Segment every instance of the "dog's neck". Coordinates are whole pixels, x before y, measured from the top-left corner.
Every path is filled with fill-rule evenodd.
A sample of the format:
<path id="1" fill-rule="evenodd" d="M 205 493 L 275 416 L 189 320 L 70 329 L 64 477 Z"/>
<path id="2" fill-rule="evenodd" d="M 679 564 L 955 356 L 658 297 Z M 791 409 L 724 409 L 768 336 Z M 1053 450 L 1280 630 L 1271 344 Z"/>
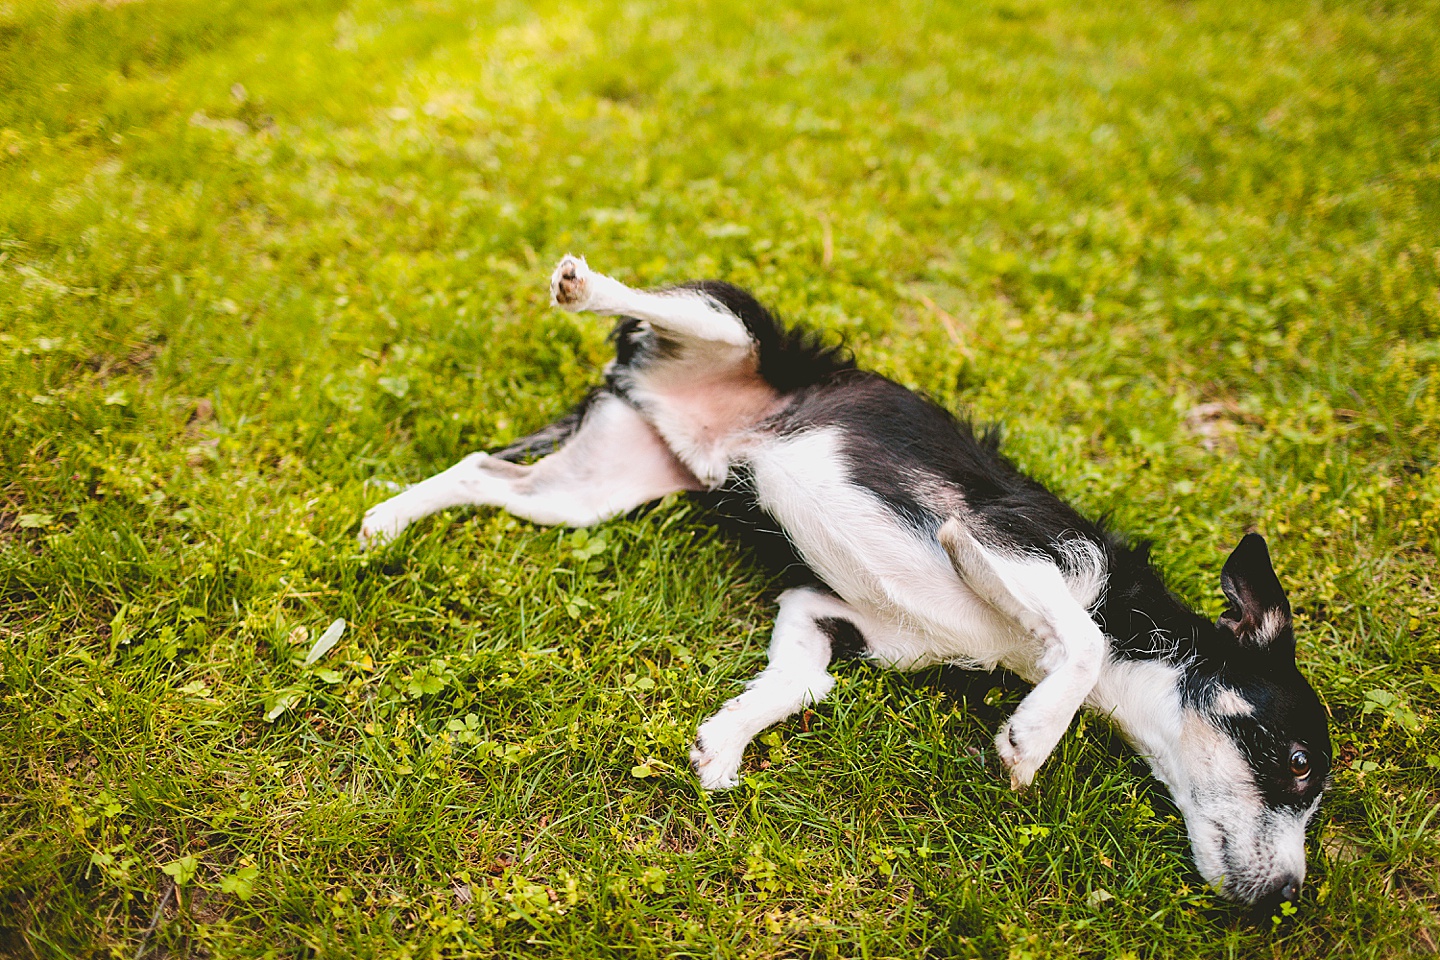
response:
<path id="1" fill-rule="evenodd" d="M 1087 707 L 1111 720 L 1134 749 L 1149 762 L 1158 779 L 1173 791 L 1183 785 L 1175 782 L 1176 771 L 1170 769 L 1169 758 L 1176 756 L 1184 725 L 1184 710 L 1181 685 L 1184 668 L 1182 664 L 1159 658 L 1140 660 L 1118 659 L 1111 655 L 1102 668 L 1100 677 L 1087 700 Z"/>
<path id="2" fill-rule="evenodd" d="M 1142 551 L 1122 552 L 1114 561 L 1105 598 L 1095 613 L 1109 641 L 1108 656 L 1086 705 L 1113 721 L 1133 747 L 1150 762 L 1153 772 L 1173 791 L 1186 785 L 1176 782 L 1184 773 L 1168 761 L 1178 755 L 1178 747 L 1185 730 L 1185 677 L 1202 662 L 1204 639 L 1214 626 L 1171 593 Z"/>
<path id="3" fill-rule="evenodd" d="M 1111 658 L 1123 661 L 1156 661 L 1183 662 L 1194 657 L 1203 637 L 1213 629 L 1211 623 L 1188 607 L 1168 589 L 1143 550 L 1118 550 L 1112 556 L 1105 596 L 1093 613 L 1110 642 Z"/>

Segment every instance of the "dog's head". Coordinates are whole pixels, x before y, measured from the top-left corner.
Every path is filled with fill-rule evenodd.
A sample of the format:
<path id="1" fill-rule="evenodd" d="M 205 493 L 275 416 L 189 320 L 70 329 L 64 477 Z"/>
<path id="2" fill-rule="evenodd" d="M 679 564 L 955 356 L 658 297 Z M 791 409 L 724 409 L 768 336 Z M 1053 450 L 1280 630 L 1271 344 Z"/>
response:
<path id="1" fill-rule="evenodd" d="M 1331 749 L 1324 707 L 1297 668 L 1290 607 L 1273 569 L 1264 539 L 1253 533 L 1243 539 L 1223 568 L 1221 584 L 1229 606 L 1182 677 L 1178 743 L 1169 756 L 1151 758 L 1185 816 L 1197 866 L 1205 879 L 1229 898 L 1253 904 L 1296 898 L 1305 875 L 1304 831 L 1317 809 L 1331 769 Z"/>

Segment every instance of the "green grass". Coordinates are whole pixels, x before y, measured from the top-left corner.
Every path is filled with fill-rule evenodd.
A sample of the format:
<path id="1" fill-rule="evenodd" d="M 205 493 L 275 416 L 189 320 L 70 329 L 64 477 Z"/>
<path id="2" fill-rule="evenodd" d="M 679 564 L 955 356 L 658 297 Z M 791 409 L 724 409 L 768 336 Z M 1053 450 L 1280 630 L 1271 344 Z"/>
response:
<path id="1" fill-rule="evenodd" d="M 1440 9 L 1435 2 L 922 3 L 567 2 L 164 0 L 98 5 L 0 2 L 0 952 L 23 956 L 1226 957 L 1411 956 L 1440 943 L 1440 660 L 1435 567 L 1440 531 Z M 578 398 L 606 357 L 603 326 L 547 308 L 545 277 L 567 250 L 636 285 L 718 275 L 850 343 L 865 364 L 1006 428 L 1006 452 L 1090 513 L 1157 542 L 1158 561 L 1184 596 L 1217 614 L 1219 564 L 1246 529 L 1265 532 L 1299 615 L 1299 657 L 1332 713 L 1338 772 L 1311 841 L 1308 890 L 1295 918 L 1255 924 L 1202 887 L 1174 808 L 1101 720 L 1078 722 L 1028 793 L 1011 794 L 988 742 L 1023 690 L 1003 680 L 846 667 L 829 702 L 763 737 L 736 791 L 707 798 L 684 766 L 692 729 L 762 663 L 776 586 L 684 500 L 580 534 L 535 528 L 487 510 L 439 516 L 374 555 L 354 546 L 359 515 L 387 491 L 542 424 Z M 319 664 L 301 664 L 311 642 L 338 616 L 351 625 Z"/>

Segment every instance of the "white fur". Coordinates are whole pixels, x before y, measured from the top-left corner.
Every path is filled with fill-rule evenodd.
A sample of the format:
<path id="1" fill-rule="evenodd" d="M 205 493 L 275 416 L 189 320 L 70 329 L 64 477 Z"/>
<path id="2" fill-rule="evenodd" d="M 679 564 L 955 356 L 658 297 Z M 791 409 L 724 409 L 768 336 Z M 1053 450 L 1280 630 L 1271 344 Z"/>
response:
<path id="1" fill-rule="evenodd" d="M 1232 739 L 1217 729 L 1202 714 L 1186 710 L 1177 743 L 1172 744 L 1173 754 L 1162 759 L 1170 777 L 1172 795 L 1184 815 L 1197 867 L 1210 884 L 1230 896 L 1250 902 L 1270 893 L 1286 880 L 1301 884 L 1306 872 L 1304 844 L 1306 824 L 1318 806 L 1318 798 L 1306 808 L 1294 810 L 1268 808 L 1255 785 L 1250 765 Z M 1152 767 L 1162 758 L 1152 757 Z"/>
<path id="2" fill-rule="evenodd" d="M 748 683 L 745 692 L 727 702 L 721 710 L 700 726 L 691 755 L 692 764 L 706 790 L 724 789 L 737 786 L 743 753 L 753 738 L 765 729 L 827 696 L 836 681 L 828 672 L 832 643 L 817 622 L 828 617 L 851 621 L 868 639 L 881 637 L 886 629 L 843 601 L 814 588 L 798 588 L 782 593 L 771 641 L 767 668 Z"/>
<path id="3" fill-rule="evenodd" d="M 1257 642 L 1262 646 L 1267 646 L 1278 637 L 1290 620 L 1284 611 L 1280 609 L 1270 609 L 1265 611 L 1261 618 L 1256 637 Z"/>
<path id="4" fill-rule="evenodd" d="M 1215 695 L 1212 705 L 1212 711 L 1218 716 L 1247 716 L 1253 714 L 1254 707 L 1236 692 L 1228 688 L 1221 687 Z"/>
<path id="5" fill-rule="evenodd" d="M 749 452 L 757 497 L 762 507 L 779 522 L 807 564 L 829 587 L 867 618 L 889 626 L 888 635 L 869 642 L 870 656 L 891 667 L 907 670 L 948 662 L 989 669 L 1031 641 L 1019 627 L 984 603 L 955 576 L 947 556 L 937 541 L 895 522 L 889 509 L 871 493 L 849 481 L 847 468 L 838 452 L 839 436 L 833 429 L 824 429 L 756 444 Z"/>
<path id="6" fill-rule="evenodd" d="M 1038 656 L 1021 667 L 1039 680 L 996 736 L 997 751 L 1011 774 L 1012 787 L 1027 786 L 1054 748 L 1096 682 L 1105 658 L 1107 641 L 1083 605 L 1072 594 L 1058 566 L 1041 558 L 1010 558 L 982 546 L 959 517 L 952 517 L 939 530 L 939 540 L 948 552 L 958 576 L 978 597 L 1019 626 L 1038 644 Z"/>
<path id="7" fill-rule="evenodd" d="M 632 407 L 613 397 L 601 397 L 587 413 L 582 426 L 561 449 L 533 464 L 523 466 L 475 452 L 452 467 L 367 510 L 359 537 L 365 545 L 387 542 L 415 520 L 454 506 L 496 506 L 536 523 L 575 526 L 586 526 L 623 513 L 674 491 L 700 489 L 698 481 L 681 465 L 652 428 Z"/>
<path id="8" fill-rule="evenodd" d="M 1094 683 L 1104 658 L 1105 640 L 1075 593 L 1092 603 L 1103 587 L 1099 573 L 1082 572 L 1069 582 L 1058 565 L 1044 558 L 1009 558 L 986 549 L 970 536 L 959 519 L 951 520 L 938 539 L 895 523 L 889 509 L 869 492 L 849 481 L 835 429 L 823 429 L 754 446 L 749 452 L 759 503 L 781 523 L 804 559 L 823 581 L 869 620 L 886 625 L 885 637 L 866 638 L 872 656 L 897 668 L 911 669 L 942 661 L 989 668 L 999 663 L 1038 683 L 997 738 L 997 747 L 1015 786 L 1028 784 L 1058 741 Z M 967 561 L 953 561 L 947 554 L 947 531 L 962 540 Z"/>
<path id="9" fill-rule="evenodd" d="M 748 350 L 754 345 L 745 327 L 737 318 L 704 294 L 691 290 L 661 291 L 637 291 L 612 278 L 591 270 L 583 257 L 568 255 L 560 261 L 552 275 L 550 287 L 553 304 L 570 311 L 587 311 L 601 315 L 633 317 L 679 335 L 697 340 L 721 343 Z"/>
<path id="10" fill-rule="evenodd" d="M 637 406 L 677 458 L 709 489 L 717 488 L 724 482 L 748 427 L 777 410 L 778 395 L 758 377 L 758 349 L 743 323 L 716 301 L 697 290 L 638 291 L 590 269 L 583 259 L 566 255 L 551 276 L 552 300 L 563 309 L 631 317 L 657 330 L 676 348 L 663 364 L 627 371 L 629 400 Z"/>
<path id="11" fill-rule="evenodd" d="M 1100 545 L 1082 537 L 1071 537 L 1060 541 L 1057 545 L 1063 558 L 1062 571 L 1069 591 L 1079 606 L 1087 611 L 1095 610 L 1105 597 L 1108 579 L 1105 554 Z"/>

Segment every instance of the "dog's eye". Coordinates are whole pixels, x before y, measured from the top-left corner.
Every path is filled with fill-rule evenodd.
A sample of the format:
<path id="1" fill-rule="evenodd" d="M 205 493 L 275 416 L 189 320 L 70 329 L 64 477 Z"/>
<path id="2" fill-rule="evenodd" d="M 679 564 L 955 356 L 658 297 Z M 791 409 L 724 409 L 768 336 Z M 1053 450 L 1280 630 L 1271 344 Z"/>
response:
<path id="1" fill-rule="evenodd" d="M 1297 749 L 1290 755 L 1290 768 L 1293 776 L 1300 780 L 1308 777 L 1311 769 L 1311 762 L 1308 753 L 1302 749 Z"/>

